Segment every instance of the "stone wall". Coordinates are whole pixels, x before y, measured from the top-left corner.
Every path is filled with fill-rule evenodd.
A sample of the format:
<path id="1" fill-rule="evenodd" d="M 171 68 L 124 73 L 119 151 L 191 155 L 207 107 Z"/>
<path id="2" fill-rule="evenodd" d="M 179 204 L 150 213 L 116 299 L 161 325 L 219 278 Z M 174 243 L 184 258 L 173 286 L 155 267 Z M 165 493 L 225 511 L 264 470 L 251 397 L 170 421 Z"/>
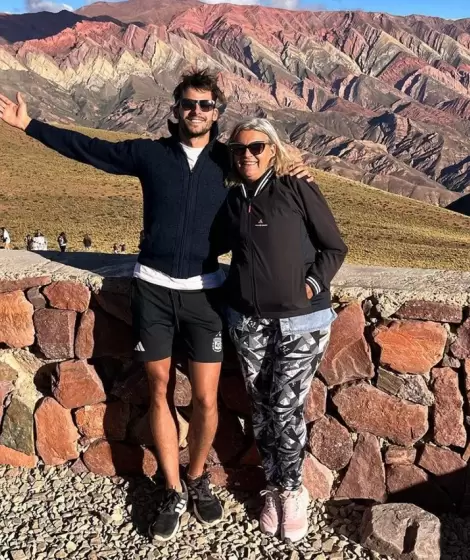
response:
<path id="1" fill-rule="evenodd" d="M 313 498 L 323 499 L 408 500 L 432 509 L 451 509 L 461 504 L 465 491 L 465 475 L 470 449 L 467 445 L 467 419 L 470 390 L 470 319 L 468 315 L 470 276 L 444 272 L 344 267 L 335 281 L 334 304 L 338 314 L 329 346 L 311 390 L 305 411 L 309 432 L 304 478 Z M 96 262 L 86 270 L 87 257 L 55 256 L 55 261 L 13 251 L 0 255 L 0 447 L 0 463 L 26 467 L 70 463 L 72 469 L 108 475 L 154 474 L 157 468 L 147 417 L 149 393 L 142 367 L 132 362 L 131 334 L 128 290 L 131 261 Z M 228 343 L 220 390 L 220 426 L 208 464 L 215 483 L 256 490 L 262 483 L 262 472 L 251 432 L 249 404 L 233 350 Z M 179 427 L 181 464 L 188 462 L 187 432 L 191 409 L 191 389 L 182 360 L 178 365 L 174 399 Z M 64 258 L 80 263 L 80 270 L 64 265 Z"/>

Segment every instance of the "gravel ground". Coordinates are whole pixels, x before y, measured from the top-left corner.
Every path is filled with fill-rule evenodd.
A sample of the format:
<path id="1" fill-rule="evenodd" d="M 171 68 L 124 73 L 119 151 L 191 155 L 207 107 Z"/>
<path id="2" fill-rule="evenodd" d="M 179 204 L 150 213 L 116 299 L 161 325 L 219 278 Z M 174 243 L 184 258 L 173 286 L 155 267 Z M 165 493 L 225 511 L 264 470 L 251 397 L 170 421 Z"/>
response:
<path id="1" fill-rule="evenodd" d="M 256 496 L 244 494 L 234 495 L 225 490 L 220 490 L 220 496 L 225 505 L 225 521 L 211 529 L 204 528 L 187 512 L 183 517 L 183 528 L 176 538 L 163 545 L 155 545 L 148 541 L 147 532 L 159 491 L 154 483 L 144 478 L 126 480 L 118 477 L 106 478 L 90 474 L 74 474 L 66 467 L 40 468 L 31 471 L 0 466 L 0 560 L 100 559 L 147 560 L 164 558 L 170 560 L 190 559 L 213 560 L 310 560 L 378 559 L 383 557 L 365 550 L 357 544 L 357 533 L 364 507 L 355 505 L 333 506 L 314 504 L 310 511 L 311 524 L 308 537 L 296 545 L 265 537 L 259 530 L 257 520 L 260 504 Z M 467 549 L 470 533 L 470 521 L 448 517 L 445 522 L 443 559 L 459 560 L 470 559 Z"/>

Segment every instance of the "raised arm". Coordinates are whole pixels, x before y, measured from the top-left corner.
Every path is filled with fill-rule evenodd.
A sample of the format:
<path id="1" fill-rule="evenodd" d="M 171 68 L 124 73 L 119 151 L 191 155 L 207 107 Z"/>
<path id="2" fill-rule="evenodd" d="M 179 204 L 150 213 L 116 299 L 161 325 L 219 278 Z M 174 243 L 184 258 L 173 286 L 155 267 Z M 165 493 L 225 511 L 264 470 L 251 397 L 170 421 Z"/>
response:
<path id="1" fill-rule="evenodd" d="M 17 103 L 12 102 L 6 97 L 0 94 L 0 119 L 9 125 L 24 131 L 31 137 L 36 139 L 48 147 L 67 157 L 110 173 L 128 175 L 138 175 L 137 169 L 134 145 L 135 141 L 131 140 L 115 143 L 95 138 L 91 138 L 83 134 L 53 126 L 30 118 L 27 111 L 27 107 L 20 93 L 17 93 Z"/>

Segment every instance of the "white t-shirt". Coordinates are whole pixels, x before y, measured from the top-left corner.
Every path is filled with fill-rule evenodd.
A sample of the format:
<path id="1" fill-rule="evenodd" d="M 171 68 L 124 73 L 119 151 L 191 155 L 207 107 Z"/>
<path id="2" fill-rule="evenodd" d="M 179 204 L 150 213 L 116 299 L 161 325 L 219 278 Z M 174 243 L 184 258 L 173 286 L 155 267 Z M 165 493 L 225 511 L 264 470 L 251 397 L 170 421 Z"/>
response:
<path id="1" fill-rule="evenodd" d="M 2 239 L 5 244 L 7 244 L 11 242 L 11 239 L 9 234 L 7 230 L 3 230 L 3 239 Z"/>
<path id="2" fill-rule="evenodd" d="M 184 279 L 178 278 L 174 278 L 162 272 L 136 262 L 134 270 L 134 276 L 149 283 L 176 290 L 186 290 L 190 291 L 195 290 L 219 288 L 225 280 L 225 273 L 220 269 L 215 272 L 196 276 Z M 180 144 L 186 155 L 190 169 L 192 170 L 204 148 L 196 148 L 180 143 Z"/>
<path id="3" fill-rule="evenodd" d="M 200 148 L 196 148 L 188 146 L 182 143 L 180 143 L 180 145 L 185 153 L 187 157 L 188 163 L 191 170 L 193 169 L 197 161 L 197 160 L 204 149 L 204 147 Z"/>

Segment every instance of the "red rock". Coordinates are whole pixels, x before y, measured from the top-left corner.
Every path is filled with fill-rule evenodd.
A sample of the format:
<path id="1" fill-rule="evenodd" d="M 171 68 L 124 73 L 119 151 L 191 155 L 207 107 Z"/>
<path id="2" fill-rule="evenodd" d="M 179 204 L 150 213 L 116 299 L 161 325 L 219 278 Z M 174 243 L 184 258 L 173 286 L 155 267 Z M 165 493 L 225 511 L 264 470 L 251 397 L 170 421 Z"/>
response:
<path id="1" fill-rule="evenodd" d="M 130 326 L 132 326 L 132 318 L 131 309 L 129 303 L 129 293 L 124 294 L 105 291 L 100 292 L 92 295 L 93 302 L 97 304 L 108 314 L 116 318 Z"/>
<path id="2" fill-rule="evenodd" d="M 13 466 L 14 467 L 20 467 L 33 468 L 37 466 L 37 457 L 28 455 L 13 449 L 7 447 L 3 445 L 0 445 L 0 464 Z"/>
<path id="3" fill-rule="evenodd" d="M 129 405 L 120 401 L 108 403 L 107 404 L 101 403 L 95 405 L 91 405 L 78 409 L 75 413 L 75 421 L 80 433 L 89 438 L 104 438 L 110 440 L 124 440 L 126 436 L 126 432 L 130 414 L 130 409 Z"/>
<path id="4" fill-rule="evenodd" d="M 411 445 L 423 437 L 428 430 L 428 407 L 407 402 L 385 393 L 365 383 L 360 383 L 355 386 L 341 388 L 332 399 L 346 424 L 354 431 L 371 433 L 380 437 L 386 438 L 395 443 L 406 446 Z"/>
<path id="5" fill-rule="evenodd" d="M 427 473 L 418 467 L 412 464 L 395 464 L 397 465 L 392 465 L 387 468 L 387 490 L 390 495 L 401 493 L 419 485 L 422 485 L 428 482 L 428 477 Z"/>
<path id="6" fill-rule="evenodd" d="M 88 308 L 91 294 L 89 289 L 81 283 L 68 281 L 57 281 L 47 286 L 43 291 L 51 306 L 58 309 L 69 310 L 80 312 L 84 312 Z"/>
<path id="7" fill-rule="evenodd" d="M 460 447 L 465 447 L 467 440 L 467 436 L 464 424 L 463 405 L 463 398 L 460 392 L 458 374 L 453 370 L 449 368 L 436 368 L 432 370 L 432 388 L 435 399 L 435 403 L 432 410 L 434 422 L 433 428 L 434 440 L 437 444 L 445 446 L 454 445 Z"/>
<path id="8" fill-rule="evenodd" d="M 460 456 L 460 455 L 450 450 L 429 444 L 425 444 L 423 451 L 418 461 L 418 466 L 437 476 L 443 476 L 465 469 L 467 465 Z"/>
<path id="9" fill-rule="evenodd" d="M 400 504 L 377 505 L 365 511 L 361 527 L 361 544 L 379 555 L 406 560 L 439 560 L 441 547 L 441 523 L 437 517 L 413 504 Z M 413 528 L 412 533 L 409 528 Z"/>
<path id="10" fill-rule="evenodd" d="M 324 465 L 333 470 L 340 470 L 347 466 L 353 454 L 353 443 L 349 431 L 335 419 L 329 416 L 325 416 L 313 424 L 310 431 L 309 444 L 311 453 Z"/>
<path id="11" fill-rule="evenodd" d="M 432 322 L 410 321 L 395 321 L 388 327 L 382 325 L 375 331 L 374 336 L 375 341 L 381 348 L 380 363 L 389 366 L 396 371 L 403 373 L 425 374 L 442 359 L 447 337 L 447 332 L 443 326 Z"/>
<path id="12" fill-rule="evenodd" d="M 425 471 L 414 465 L 409 464 L 407 465 L 392 465 L 387 468 L 387 483 L 388 497 L 389 501 L 405 503 L 407 502 L 415 504 L 429 511 L 448 511 L 452 509 L 452 502 L 448 494 L 441 489 L 428 475 Z"/>
<path id="13" fill-rule="evenodd" d="M 258 467 L 250 467 L 228 468 L 219 465 L 217 466 L 211 466 L 207 469 L 211 477 L 212 484 L 219 487 L 226 487 L 230 489 L 253 493 L 258 492 L 265 487 L 266 483 L 263 470 Z"/>
<path id="14" fill-rule="evenodd" d="M 125 444 L 120 442 L 109 442 L 105 440 L 97 440 L 90 445 L 83 455 L 83 461 L 90 472 L 105 476 L 128 475 L 141 475 L 152 476 L 156 473 L 157 467 L 157 462 L 155 456 L 150 450 L 142 448 L 138 446 Z"/>
<path id="15" fill-rule="evenodd" d="M 34 287 L 27 290 L 26 295 L 29 302 L 33 305 L 34 309 L 41 309 L 45 308 L 47 303 L 46 300 L 40 291 L 39 287 Z"/>
<path id="16" fill-rule="evenodd" d="M 463 359 L 470 358 L 470 316 L 459 328 L 457 332 L 457 337 L 450 349 L 452 353 L 456 358 Z"/>
<path id="17" fill-rule="evenodd" d="M 73 422 L 70 410 L 64 408 L 52 398 L 46 397 L 40 404 L 35 413 L 36 435 L 36 447 L 39 455 L 46 465 L 60 465 L 72 459 L 76 459 L 79 455 L 77 447 L 78 436 L 78 432 Z"/>
<path id="18" fill-rule="evenodd" d="M 189 406 L 192 401 L 192 393 L 191 384 L 187 376 L 183 373 L 176 369 L 176 382 L 174 394 L 174 402 L 175 406 L 182 407 Z"/>
<path id="19" fill-rule="evenodd" d="M 240 461 L 240 465 L 253 466 L 261 466 L 261 457 L 255 442 L 253 442 L 247 451 L 243 455 Z"/>
<path id="20" fill-rule="evenodd" d="M 241 373 L 229 375 L 223 373 L 220 380 L 219 387 L 220 392 L 223 402 L 227 408 L 243 416 L 251 416 L 251 402 L 246 390 L 244 379 Z"/>
<path id="21" fill-rule="evenodd" d="M 71 465 L 70 470 L 75 474 L 85 474 L 89 472 L 89 471 L 86 466 L 80 458 L 79 458 Z"/>
<path id="22" fill-rule="evenodd" d="M 439 486 L 445 489 L 449 496 L 450 495 L 454 502 L 460 502 L 464 494 L 467 468 L 467 463 L 456 453 L 448 449 L 434 446 L 430 444 L 426 444 L 417 465 L 436 476 L 436 481 Z"/>
<path id="23" fill-rule="evenodd" d="M 315 378 L 312 383 L 309 393 L 307 397 L 304 409 L 304 415 L 306 423 L 314 422 L 322 417 L 326 412 L 327 389 L 323 382 L 319 379 Z"/>
<path id="24" fill-rule="evenodd" d="M 303 483 L 309 492 L 311 499 L 316 500 L 326 500 L 330 499 L 334 480 L 334 476 L 330 469 L 320 463 L 314 456 L 307 452 L 306 451 L 303 466 Z"/>
<path id="25" fill-rule="evenodd" d="M 135 372 L 130 374 L 123 380 L 116 382 L 110 392 L 124 402 L 135 405 L 141 405 L 148 406 L 149 402 L 149 387 L 147 377 L 142 367 L 139 367 Z"/>
<path id="26" fill-rule="evenodd" d="M 80 359 L 89 359 L 93 357 L 94 343 L 95 315 L 92 309 L 87 309 L 81 316 L 79 325 L 75 341 L 75 356 Z"/>
<path id="27" fill-rule="evenodd" d="M 359 303 L 352 303 L 339 312 L 338 317 L 332 325 L 331 337 L 326 351 L 319 367 L 319 372 L 329 387 L 341 384 L 355 379 L 372 378 L 374 374 L 374 370 L 369 347 L 364 337 L 365 319 Z"/>
<path id="28" fill-rule="evenodd" d="M 412 447 L 403 447 L 391 445 L 387 449 L 385 455 L 385 463 L 388 465 L 401 465 L 414 464 L 416 457 L 416 449 Z"/>
<path id="29" fill-rule="evenodd" d="M 371 434 L 366 433 L 359 435 L 354 452 L 347 471 L 335 495 L 335 499 L 363 499 L 374 500 L 379 502 L 384 501 L 386 496 L 385 477 L 385 469 L 382 460 L 379 443 L 377 438 Z"/>
<path id="30" fill-rule="evenodd" d="M 219 423 L 210 456 L 211 460 L 215 463 L 230 466 L 234 459 L 246 449 L 247 441 L 241 424 L 237 415 L 227 410 L 221 410 L 219 416 Z"/>
<path id="31" fill-rule="evenodd" d="M 46 358 L 57 360 L 66 360 L 74 357 L 74 336 L 75 332 L 76 313 L 73 311 L 50 309 L 39 309 L 34 314 L 33 319 L 37 337 L 37 341 L 39 348 Z"/>
<path id="32" fill-rule="evenodd" d="M 466 359 L 464 362 L 464 366 L 465 384 L 465 389 L 467 396 L 467 401 L 470 402 L 469 400 L 470 392 L 470 359 Z"/>
<path id="33" fill-rule="evenodd" d="M 94 339 L 93 358 L 106 357 L 132 357 L 133 353 L 133 335 L 131 327 L 125 323 L 106 313 L 102 309 L 98 307 L 94 309 L 95 317 Z"/>
<path id="34" fill-rule="evenodd" d="M 71 409 L 99 403 L 106 400 L 106 396 L 102 382 L 93 366 L 84 361 L 78 360 L 73 360 L 58 364 L 56 375 L 53 379 L 52 390 L 53 394 L 56 399 L 63 407 Z"/>
<path id="35" fill-rule="evenodd" d="M 404 303 L 396 313 L 396 316 L 401 319 L 417 319 L 447 323 L 454 323 L 461 324 L 463 317 L 463 311 L 462 306 L 459 305 L 421 300 L 411 300 Z"/>
<path id="36" fill-rule="evenodd" d="M 40 276 L 42 277 L 26 278 L 18 280 L 0 280 L 0 293 L 10 292 L 17 291 L 22 291 L 32 287 L 41 286 L 51 283 L 51 278 L 48 276 Z"/>
<path id="37" fill-rule="evenodd" d="M 0 343 L 4 343 L 11 348 L 20 348 L 32 345 L 34 342 L 33 307 L 26 299 L 23 292 L 15 291 L 14 292 L 0 293 Z"/>

